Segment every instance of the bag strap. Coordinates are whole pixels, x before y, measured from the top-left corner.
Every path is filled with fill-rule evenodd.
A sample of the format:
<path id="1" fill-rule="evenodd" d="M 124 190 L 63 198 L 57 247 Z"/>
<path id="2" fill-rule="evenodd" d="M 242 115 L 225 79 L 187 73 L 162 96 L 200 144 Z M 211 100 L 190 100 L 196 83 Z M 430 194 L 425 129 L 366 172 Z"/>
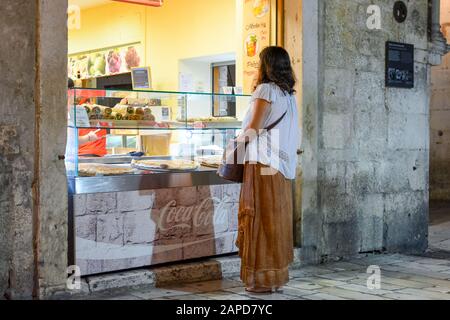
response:
<path id="1" fill-rule="evenodd" d="M 269 131 L 273 129 L 275 127 L 283 120 L 287 113 L 287 110 L 277 121 L 265 128 L 265 130 Z"/>

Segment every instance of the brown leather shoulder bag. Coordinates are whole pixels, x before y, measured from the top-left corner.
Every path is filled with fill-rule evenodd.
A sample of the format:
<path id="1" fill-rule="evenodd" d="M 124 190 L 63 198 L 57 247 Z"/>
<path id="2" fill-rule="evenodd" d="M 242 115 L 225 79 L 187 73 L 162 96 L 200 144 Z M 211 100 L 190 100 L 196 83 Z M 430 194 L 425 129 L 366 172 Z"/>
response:
<path id="1" fill-rule="evenodd" d="M 237 183 L 242 183 L 244 174 L 244 159 L 240 159 L 245 156 L 245 151 L 249 142 L 242 143 L 238 143 L 236 139 L 232 139 L 229 143 L 224 153 L 224 156 L 217 172 L 220 177 L 226 180 Z M 287 110 L 280 118 L 272 124 L 265 128 L 266 131 L 270 131 L 280 123 L 286 115 Z M 227 161 L 229 155 L 233 157 L 233 161 Z"/>

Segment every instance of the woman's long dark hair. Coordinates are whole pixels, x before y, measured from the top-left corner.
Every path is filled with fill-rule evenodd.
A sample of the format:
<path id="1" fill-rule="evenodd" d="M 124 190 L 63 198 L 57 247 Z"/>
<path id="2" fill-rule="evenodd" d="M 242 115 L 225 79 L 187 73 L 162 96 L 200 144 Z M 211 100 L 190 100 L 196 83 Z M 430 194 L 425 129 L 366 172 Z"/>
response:
<path id="1" fill-rule="evenodd" d="M 296 83 L 296 79 L 288 52 L 284 48 L 275 46 L 269 46 L 262 50 L 260 54 L 260 62 L 259 77 L 258 77 L 255 89 L 259 85 L 265 83 L 274 83 L 281 88 L 282 91 L 289 94 L 293 94 L 296 92 L 294 88 Z"/>

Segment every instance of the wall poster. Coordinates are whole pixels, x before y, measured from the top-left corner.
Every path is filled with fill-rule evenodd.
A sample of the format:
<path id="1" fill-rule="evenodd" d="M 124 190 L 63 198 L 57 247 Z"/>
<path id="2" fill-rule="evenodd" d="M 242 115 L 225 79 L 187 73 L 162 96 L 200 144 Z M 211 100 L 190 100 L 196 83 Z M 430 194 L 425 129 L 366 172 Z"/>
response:
<path id="1" fill-rule="evenodd" d="M 244 64 L 244 93 L 251 93 L 253 90 L 253 82 L 256 77 L 259 66 L 259 53 L 266 47 L 275 44 L 276 40 L 272 32 L 275 27 L 276 23 L 273 18 L 276 13 L 276 0 L 244 0 L 244 24 L 243 28 L 244 50 L 243 60 Z"/>
<path id="2" fill-rule="evenodd" d="M 386 87 L 407 88 L 414 88 L 414 46 L 410 44 L 391 42 L 387 41 L 386 44 Z"/>
<path id="3" fill-rule="evenodd" d="M 122 73 L 130 72 L 132 68 L 141 66 L 144 62 L 143 45 L 138 43 L 115 47 L 105 48 L 77 54 L 69 55 L 68 60 L 68 75 L 73 79 L 86 79 Z"/>

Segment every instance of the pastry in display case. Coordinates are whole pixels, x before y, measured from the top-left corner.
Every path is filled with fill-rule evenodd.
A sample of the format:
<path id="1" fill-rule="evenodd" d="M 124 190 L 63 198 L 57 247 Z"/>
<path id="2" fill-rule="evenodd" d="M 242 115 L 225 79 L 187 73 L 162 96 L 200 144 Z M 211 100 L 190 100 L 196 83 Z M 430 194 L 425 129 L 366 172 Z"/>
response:
<path id="1" fill-rule="evenodd" d="M 121 176 L 148 176 L 153 174 L 174 172 L 181 173 L 185 171 L 190 174 L 209 172 L 215 180 L 215 170 L 220 163 L 223 151 L 228 140 L 236 136 L 242 124 L 237 115 L 229 115 L 222 117 L 213 117 L 213 102 L 222 99 L 235 102 L 237 109 L 246 110 L 251 97 L 243 95 L 235 95 L 156 91 L 140 91 L 85 89 L 73 89 L 69 94 L 69 124 L 72 146 L 67 149 L 72 151 L 67 157 L 71 163 L 70 177 L 77 181 L 83 178 Z M 103 157 L 76 154 L 80 133 L 98 130 L 106 130 L 105 143 L 106 151 L 102 153 L 98 152 L 92 154 L 108 154 Z M 109 185 L 102 182 L 103 188 Z M 136 153 L 142 155 L 137 158 Z"/>

